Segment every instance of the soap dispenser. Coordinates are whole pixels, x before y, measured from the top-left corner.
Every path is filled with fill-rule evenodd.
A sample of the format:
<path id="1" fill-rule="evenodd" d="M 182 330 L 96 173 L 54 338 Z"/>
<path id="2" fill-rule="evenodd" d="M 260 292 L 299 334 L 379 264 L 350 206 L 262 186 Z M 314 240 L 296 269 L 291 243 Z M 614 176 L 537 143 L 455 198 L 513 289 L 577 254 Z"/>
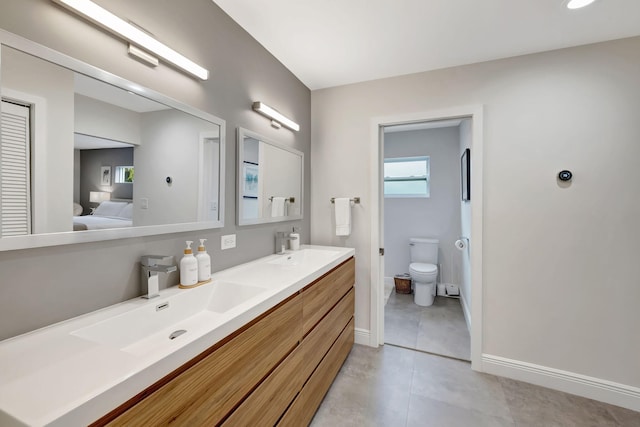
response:
<path id="1" fill-rule="evenodd" d="M 297 227 L 293 227 L 293 231 L 289 236 L 289 240 L 290 250 L 291 250 L 295 251 L 300 249 L 300 234 L 298 233 L 298 229 Z"/>
<path id="2" fill-rule="evenodd" d="M 200 243 L 196 257 L 197 261 L 198 275 L 198 281 L 202 282 L 210 280 L 211 276 L 211 260 L 210 256 L 206 251 L 204 243 L 207 239 L 200 239 Z"/>
<path id="3" fill-rule="evenodd" d="M 184 255 L 180 262 L 180 284 L 184 286 L 189 286 L 197 284 L 198 280 L 198 262 L 193 254 L 191 247 L 192 241 L 186 241 L 186 247 L 184 250 Z"/>

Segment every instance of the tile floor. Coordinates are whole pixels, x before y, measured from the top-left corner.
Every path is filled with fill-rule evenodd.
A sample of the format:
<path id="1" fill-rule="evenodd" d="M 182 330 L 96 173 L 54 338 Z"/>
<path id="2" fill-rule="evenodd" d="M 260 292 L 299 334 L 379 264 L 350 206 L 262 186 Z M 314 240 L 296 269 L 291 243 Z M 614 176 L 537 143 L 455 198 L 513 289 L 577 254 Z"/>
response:
<path id="1" fill-rule="evenodd" d="M 470 363 L 389 345 L 377 348 L 355 345 L 311 423 L 312 427 L 386 426 L 393 427 L 405 426 L 470 427 L 516 426 L 521 427 L 640 427 L 640 413 L 595 401 L 508 379 L 471 371 Z"/>
<path id="2" fill-rule="evenodd" d="M 470 338 L 459 299 L 436 296 L 433 306 L 423 307 L 414 304 L 412 294 L 399 294 L 392 291 L 385 306 L 385 342 L 396 345 L 470 361 Z"/>

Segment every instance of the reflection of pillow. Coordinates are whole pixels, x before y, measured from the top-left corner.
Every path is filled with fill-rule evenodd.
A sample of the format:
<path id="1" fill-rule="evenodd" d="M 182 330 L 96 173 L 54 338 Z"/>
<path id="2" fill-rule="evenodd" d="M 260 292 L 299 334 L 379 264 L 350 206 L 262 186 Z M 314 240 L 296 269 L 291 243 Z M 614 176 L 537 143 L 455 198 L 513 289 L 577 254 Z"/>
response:
<path id="1" fill-rule="evenodd" d="M 130 220 L 132 219 L 133 211 L 133 204 L 131 203 L 127 203 L 127 204 L 122 210 L 118 216 L 122 218 L 125 218 Z"/>
<path id="2" fill-rule="evenodd" d="M 126 202 L 104 201 L 94 210 L 94 215 L 103 216 L 116 217 L 121 216 L 120 213 L 127 203 Z"/>
<path id="3" fill-rule="evenodd" d="M 83 211 L 83 207 L 79 204 L 74 202 L 73 205 L 73 216 L 78 216 L 82 215 Z"/>

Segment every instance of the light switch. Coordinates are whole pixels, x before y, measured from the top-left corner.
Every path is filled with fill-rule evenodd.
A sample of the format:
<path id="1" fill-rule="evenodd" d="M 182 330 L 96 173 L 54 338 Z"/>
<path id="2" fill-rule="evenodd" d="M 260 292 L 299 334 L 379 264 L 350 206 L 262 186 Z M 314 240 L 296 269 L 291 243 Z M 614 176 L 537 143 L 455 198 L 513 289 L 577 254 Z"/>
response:
<path id="1" fill-rule="evenodd" d="M 141 209 L 148 209 L 148 198 L 141 198 L 140 201 L 141 205 Z"/>
<path id="2" fill-rule="evenodd" d="M 222 250 L 234 248 L 236 247 L 236 237 L 235 233 L 230 235 L 225 235 L 221 237 L 221 248 Z"/>

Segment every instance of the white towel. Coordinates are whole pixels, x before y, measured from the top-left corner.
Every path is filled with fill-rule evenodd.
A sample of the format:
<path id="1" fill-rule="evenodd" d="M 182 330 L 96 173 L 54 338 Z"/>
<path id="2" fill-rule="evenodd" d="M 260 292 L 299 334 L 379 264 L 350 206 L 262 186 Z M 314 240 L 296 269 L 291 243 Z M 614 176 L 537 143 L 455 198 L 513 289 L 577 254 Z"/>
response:
<path id="1" fill-rule="evenodd" d="M 349 198 L 335 198 L 334 201 L 335 205 L 336 236 L 349 236 L 351 232 L 351 206 Z"/>
<path id="2" fill-rule="evenodd" d="M 285 215 L 284 213 L 285 209 L 285 197 L 273 197 L 272 201 L 271 212 L 271 216 L 274 217 L 281 217 Z"/>

